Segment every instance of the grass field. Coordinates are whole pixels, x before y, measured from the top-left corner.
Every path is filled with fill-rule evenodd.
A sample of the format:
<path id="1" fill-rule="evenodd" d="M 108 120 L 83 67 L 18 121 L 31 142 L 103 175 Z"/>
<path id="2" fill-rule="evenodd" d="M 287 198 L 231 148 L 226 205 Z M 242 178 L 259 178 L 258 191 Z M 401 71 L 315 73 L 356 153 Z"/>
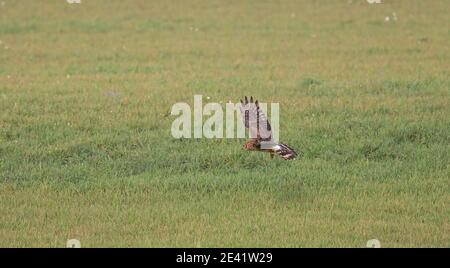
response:
<path id="1" fill-rule="evenodd" d="M 450 247 L 450 3 L 446 0 L 418 1 L 401 0 L 369 5 L 366 0 L 320 1 L 140 1 L 82 0 L 82 4 L 69 4 L 65 1 L 2 0 L 0 11 L 0 247 L 64 247 L 67 239 L 76 238 L 85 247 L 364 247 L 368 239 L 377 238 L 383 247 Z M 280 102 L 280 139 L 303 153 L 303 157 L 294 161 L 272 160 L 265 154 L 247 152 L 242 149 L 243 139 L 173 139 L 169 131 L 174 117 L 170 115 L 171 106 L 178 101 L 192 104 L 194 93 L 209 97 L 212 102 L 237 102 L 243 95 L 252 95 L 264 102 Z"/>

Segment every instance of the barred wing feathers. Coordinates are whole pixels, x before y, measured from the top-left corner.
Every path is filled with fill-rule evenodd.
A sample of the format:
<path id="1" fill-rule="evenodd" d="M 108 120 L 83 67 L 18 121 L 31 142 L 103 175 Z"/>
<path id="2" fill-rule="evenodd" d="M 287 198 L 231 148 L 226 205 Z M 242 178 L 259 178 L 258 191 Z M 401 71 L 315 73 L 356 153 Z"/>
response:
<path id="1" fill-rule="evenodd" d="M 285 160 L 292 160 L 296 158 L 297 157 L 297 153 L 291 148 L 286 145 L 281 143 L 275 146 L 274 146 L 273 150 L 274 152 Z"/>
<path id="2" fill-rule="evenodd" d="M 258 101 L 253 102 L 253 97 L 250 97 L 250 102 L 246 95 L 244 99 L 245 100 L 241 100 L 240 110 L 242 118 L 244 122 L 245 127 L 249 130 L 251 137 L 259 140 L 268 141 L 272 140 L 272 133 L 270 124 L 266 116 L 260 107 Z"/>
<path id="3" fill-rule="evenodd" d="M 270 153 L 272 157 L 275 154 L 286 160 L 291 160 L 297 158 L 297 153 L 291 148 L 285 144 L 281 143 L 273 143 L 272 138 L 272 130 L 269 122 L 266 116 L 261 109 L 257 100 L 254 102 L 251 96 L 249 101 L 246 95 L 243 102 L 241 99 L 240 111 L 245 128 L 247 128 L 250 133 L 251 139 L 244 144 L 244 149 L 252 151 L 258 151 Z M 266 148 L 262 147 L 262 142 L 265 142 Z"/>

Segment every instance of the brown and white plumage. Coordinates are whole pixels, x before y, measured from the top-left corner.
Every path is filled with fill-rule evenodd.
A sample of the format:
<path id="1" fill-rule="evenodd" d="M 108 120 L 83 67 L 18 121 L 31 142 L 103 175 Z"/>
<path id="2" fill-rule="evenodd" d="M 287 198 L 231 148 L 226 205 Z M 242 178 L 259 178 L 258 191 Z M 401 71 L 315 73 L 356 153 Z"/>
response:
<path id="1" fill-rule="evenodd" d="M 293 149 L 282 143 L 272 143 L 272 130 L 269 122 L 259 105 L 258 101 L 253 102 L 253 97 L 250 97 L 250 102 L 246 95 L 243 102 L 241 99 L 240 109 L 245 128 L 250 132 L 251 139 L 244 144 L 244 149 L 251 151 L 258 151 L 270 153 L 271 157 L 278 155 L 285 160 L 291 160 L 297 158 L 297 153 Z M 265 143 L 265 146 L 261 146 L 261 143 Z"/>

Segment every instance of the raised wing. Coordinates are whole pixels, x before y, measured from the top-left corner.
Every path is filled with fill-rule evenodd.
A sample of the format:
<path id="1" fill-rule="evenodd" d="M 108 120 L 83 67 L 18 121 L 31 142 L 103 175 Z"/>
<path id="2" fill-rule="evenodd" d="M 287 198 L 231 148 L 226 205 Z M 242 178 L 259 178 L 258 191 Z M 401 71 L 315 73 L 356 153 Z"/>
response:
<path id="1" fill-rule="evenodd" d="M 239 101 L 241 101 L 240 110 L 245 127 L 249 130 L 251 138 L 255 138 L 259 140 L 268 141 L 272 140 L 272 133 L 270 124 L 266 116 L 263 112 L 259 105 L 258 101 L 253 102 L 253 97 L 250 97 L 250 102 L 246 95 L 244 99 Z"/>

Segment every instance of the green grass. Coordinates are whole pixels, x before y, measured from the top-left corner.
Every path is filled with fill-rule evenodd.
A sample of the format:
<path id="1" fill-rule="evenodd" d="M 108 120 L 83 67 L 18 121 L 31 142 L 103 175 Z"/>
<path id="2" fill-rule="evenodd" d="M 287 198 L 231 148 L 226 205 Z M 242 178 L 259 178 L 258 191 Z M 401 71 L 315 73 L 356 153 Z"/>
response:
<path id="1" fill-rule="evenodd" d="M 383 247 L 450 247 L 450 42 L 448 1 L 386 1 L 381 5 L 370 5 L 365 1 L 89 1 L 70 5 L 63 1 L 4 1 L 0 13 L 0 247 L 64 247 L 67 239 L 78 238 L 84 247 L 179 247 L 269 247 L 365 247 L 367 240 L 377 238 Z M 263 102 L 279 102 L 281 109 L 281 140 L 302 152 L 303 157 L 295 161 L 272 160 L 265 154 L 245 152 L 242 147 L 243 140 L 172 139 L 170 107 L 178 101 L 192 103 L 194 94 L 202 94 L 217 102 L 237 101 L 244 95 L 254 95 Z M 399 20 L 391 19 L 394 11 Z"/>

